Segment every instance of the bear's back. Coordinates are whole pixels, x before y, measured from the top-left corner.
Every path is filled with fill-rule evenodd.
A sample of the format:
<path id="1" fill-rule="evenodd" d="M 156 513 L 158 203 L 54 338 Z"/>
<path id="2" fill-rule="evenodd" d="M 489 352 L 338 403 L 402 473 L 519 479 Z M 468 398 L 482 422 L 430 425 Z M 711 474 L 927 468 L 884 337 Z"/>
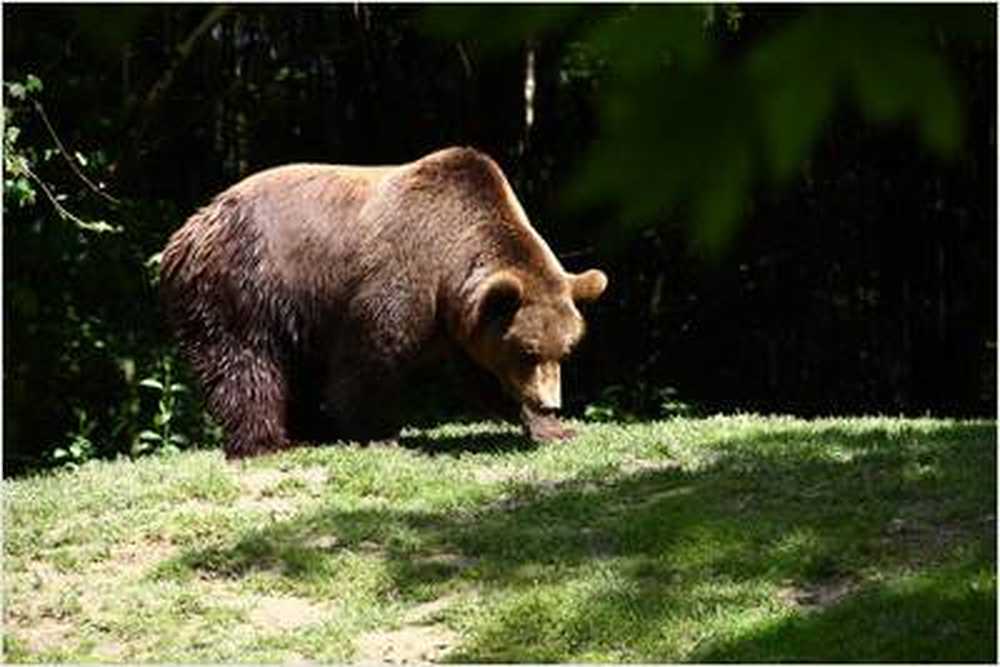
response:
<path id="1" fill-rule="evenodd" d="M 381 182 L 400 168 L 395 166 L 356 166 L 301 163 L 276 167 L 251 175 L 233 186 L 218 197 L 217 202 L 231 201 L 245 212 L 244 219 L 254 227 L 277 274 L 292 284 L 304 286 L 324 274 L 343 280 L 366 238 L 361 211 Z"/>

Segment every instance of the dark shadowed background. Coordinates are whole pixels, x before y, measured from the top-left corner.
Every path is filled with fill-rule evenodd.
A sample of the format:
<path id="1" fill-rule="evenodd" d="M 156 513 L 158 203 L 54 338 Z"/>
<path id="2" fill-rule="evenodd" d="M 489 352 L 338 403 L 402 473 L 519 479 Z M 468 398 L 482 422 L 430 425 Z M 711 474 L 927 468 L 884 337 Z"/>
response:
<path id="1" fill-rule="evenodd" d="M 612 279 L 603 302 L 589 309 L 589 338 L 563 373 L 569 413 L 597 421 L 738 410 L 815 414 L 996 414 L 996 9 L 994 5 L 393 6 L 389 5 L 5 5 L 4 21 L 4 466 L 10 472 L 107 456 L 210 444 L 218 437 L 163 326 L 156 296 L 157 253 L 186 216 L 220 190 L 253 171 L 287 162 L 400 163 L 450 144 L 472 145 L 491 154 L 507 173 L 535 225 L 571 271 L 599 265 Z M 455 417 L 462 405 L 448 385 L 429 374 L 415 380 L 414 421 Z"/>

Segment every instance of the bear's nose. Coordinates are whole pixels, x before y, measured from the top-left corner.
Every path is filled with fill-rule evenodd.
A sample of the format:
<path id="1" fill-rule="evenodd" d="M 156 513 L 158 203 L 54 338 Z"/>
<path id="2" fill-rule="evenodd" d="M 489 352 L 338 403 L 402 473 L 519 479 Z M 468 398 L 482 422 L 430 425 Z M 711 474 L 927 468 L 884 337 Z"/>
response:
<path id="1" fill-rule="evenodd" d="M 553 411 L 561 408 L 561 389 L 560 364 L 553 362 L 539 364 L 537 371 L 538 386 L 537 391 L 540 408 L 547 411 Z"/>

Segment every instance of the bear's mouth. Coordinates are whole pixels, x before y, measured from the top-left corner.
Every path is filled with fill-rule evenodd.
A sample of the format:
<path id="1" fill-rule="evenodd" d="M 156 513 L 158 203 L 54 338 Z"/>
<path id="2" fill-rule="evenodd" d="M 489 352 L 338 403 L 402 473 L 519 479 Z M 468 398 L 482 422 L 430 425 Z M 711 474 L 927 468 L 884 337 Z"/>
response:
<path id="1" fill-rule="evenodd" d="M 550 418 L 556 418 L 559 413 L 559 408 L 551 407 L 538 406 L 525 403 L 522 410 L 528 413 L 533 417 L 544 418 L 552 417 Z"/>

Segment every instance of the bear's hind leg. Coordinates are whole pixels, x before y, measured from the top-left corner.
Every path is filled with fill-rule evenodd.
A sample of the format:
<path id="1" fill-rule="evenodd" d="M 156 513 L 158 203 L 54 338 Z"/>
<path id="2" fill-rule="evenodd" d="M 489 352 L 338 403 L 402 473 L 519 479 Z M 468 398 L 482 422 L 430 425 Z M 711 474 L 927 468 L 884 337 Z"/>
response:
<path id="1" fill-rule="evenodd" d="M 228 363 L 219 364 L 219 371 L 208 393 L 208 403 L 211 413 L 219 420 L 226 434 L 225 455 L 229 459 L 246 457 L 281 450 L 290 446 L 287 429 L 287 380 L 281 366 L 266 355 L 243 349 L 227 359 Z"/>

